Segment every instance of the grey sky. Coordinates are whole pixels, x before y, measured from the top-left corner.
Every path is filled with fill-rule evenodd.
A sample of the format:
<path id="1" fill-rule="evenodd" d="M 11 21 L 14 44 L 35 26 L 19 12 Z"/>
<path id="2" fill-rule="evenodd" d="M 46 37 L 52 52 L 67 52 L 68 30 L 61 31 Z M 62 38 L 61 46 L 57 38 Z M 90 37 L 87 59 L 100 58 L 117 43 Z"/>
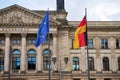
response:
<path id="1" fill-rule="evenodd" d="M 119 21 L 120 19 L 120 5 L 119 7 L 120 0 L 65 0 L 65 8 L 68 13 L 67 19 L 73 21 L 80 21 L 83 17 L 85 13 L 85 8 L 87 8 L 87 19 L 90 21 Z M 56 10 L 56 0 L 0 0 L 0 9 L 10 6 L 10 5 L 17 4 L 26 8 L 33 10 L 35 9 L 36 10 L 47 10 L 48 7 L 51 10 Z"/>

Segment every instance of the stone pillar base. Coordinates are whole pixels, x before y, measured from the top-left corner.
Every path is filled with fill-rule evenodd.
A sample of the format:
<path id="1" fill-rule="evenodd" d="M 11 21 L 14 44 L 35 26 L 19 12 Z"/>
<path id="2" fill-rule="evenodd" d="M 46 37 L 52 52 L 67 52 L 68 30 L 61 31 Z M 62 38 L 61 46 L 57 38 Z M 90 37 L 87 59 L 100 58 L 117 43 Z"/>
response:
<path id="1" fill-rule="evenodd" d="M 3 71 L 4 74 L 8 74 L 8 71 Z"/>
<path id="2" fill-rule="evenodd" d="M 24 74 L 27 72 L 25 71 L 19 71 L 19 73 Z"/>
<path id="3" fill-rule="evenodd" d="M 36 73 L 42 73 L 42 71 L 36 71 Z"/>
<path id="4" fill-rule="evenodd" d="M 58 70 L 54 70 L 53 73 L 58 73 L 59 71 Z"/>

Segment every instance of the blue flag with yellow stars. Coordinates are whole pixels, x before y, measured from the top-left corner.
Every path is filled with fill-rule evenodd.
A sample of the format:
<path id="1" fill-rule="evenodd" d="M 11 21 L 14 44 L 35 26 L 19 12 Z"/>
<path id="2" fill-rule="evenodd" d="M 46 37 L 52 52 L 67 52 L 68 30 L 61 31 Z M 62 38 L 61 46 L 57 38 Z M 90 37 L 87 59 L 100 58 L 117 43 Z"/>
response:
<path id="1" fill-rule="evenodd" d="M 37 36 L 35 40 L 35 44 L 34 42 L 35 47 L 37 47 L 41 44 L 45 42 L 46 42 L 46 38 L 48 33 L 49 33 L 49 13 L 47 11 L 46 14 L 43 19 L 40 25 L 39 26 Z"/>

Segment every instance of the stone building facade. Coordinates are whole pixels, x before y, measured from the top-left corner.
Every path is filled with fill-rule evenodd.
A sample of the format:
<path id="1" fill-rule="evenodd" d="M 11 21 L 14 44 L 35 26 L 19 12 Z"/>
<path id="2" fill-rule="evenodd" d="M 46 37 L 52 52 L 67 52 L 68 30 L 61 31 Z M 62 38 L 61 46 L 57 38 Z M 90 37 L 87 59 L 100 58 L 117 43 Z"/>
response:
<path id="1" fill-rule="evenodd" d="M 87 75 L 88 68 L 87 65 L 87 60 L 86 47 L 83 47 L 79 49 L 73 49 L 72 43 L 74 38 L 74 33 L 80 21 L 67 21 L 66 19 L 67 13 L 64 8 L 62 11 L 60 6 L 58 10 L 54 11 L 50 11 L 50 50 L 47 42 L 41 45 L 37 48 L 34 45 L 34 41 L 37 35 L 38 26 L 43 18 L 46 11 L 44 11 L 30 10 L 15 4 L 9 7 L 0 10 L 0 80 L 7 80 L 9 72 L 10 70 L 10 78 L 13 80 L 48 80 L 48 74 L 50 71 L 50 76 L 51 80 L 59 80 L 60 78 L 63 80 L 87 80 L 88 73 Z M 120 80 L 120 21 L 88 21 L 88 46 L 90 70 L 90 80 Z M 50 62 L 50 70 L 48 66 L 50 60 L 51 64 Z M 11 63 L 10 67 L 9 68 L 9 63 Z M 50 57 L 48 56 L 50 53 Z"/>

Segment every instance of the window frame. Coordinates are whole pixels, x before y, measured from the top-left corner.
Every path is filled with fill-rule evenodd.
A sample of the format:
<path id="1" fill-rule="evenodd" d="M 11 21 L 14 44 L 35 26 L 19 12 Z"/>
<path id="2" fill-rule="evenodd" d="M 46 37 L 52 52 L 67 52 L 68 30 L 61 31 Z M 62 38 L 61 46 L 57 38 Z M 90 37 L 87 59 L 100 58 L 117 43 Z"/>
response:
<path id="1" fill-rule="evenodd" d="M 14 49 L 12 52 L 12 69 L 15 70 L 20 70 L 21 62 L 21 55 L 20 57 L 21 53 L 19 49 Z M 19 67 L 17 69 L 17 65 L 19 64 Z M 18 59 L 19 57 L 19 61 Z"/>
<path id="2" fill-rule="evenodd" d="M 94 48 L 94 44 L 93 39 L 88 39 L 88 48 L 93 49 Z"/>
<path id="3" fill-rule="evenodd" d="M 52 61 L 48 60 L 51 58 L 51 51 L 48 49 L 44 49 L 43 52 L 43 69 L 45 70 L 49 70 L 49 61 L 50 61 L 50 64 L 52 63 L 51 62 Z M 50 58 L 49 58 L 49 54 L 50 54 Z M 50 66 L 50 70 L 51 69 L 51 65 Z"/>
<path id="4" fill-rule="evenodd" d="M 104 49 L 108 49 L 108 39 L 101 39 L 101 48 Z"/>
<path id="5" fill-rule="evenodd" d="M 104 57 L 103 60 L 103 70 L 107 71 L 110 70 L 109 61 L 108 57 Z"/>
<path id="6" fill-rule="evenodd" d="M 95 70 L 94 66 L 95 68 L 94 63 L 94 58 L 93 57 L 89 57 L 89 68 L 91 71 Z"/>
<path id="7" fill-rule="evenodd" d="M 120 47 L 120 39 L 116 39 L 116 49 L 119 49 Z"/>
<path id="8" fill-rule="evenodd" d="M 0 49 L 0 71 L 3 71 L 4 69 L 4 54 L 5 54 L 4 50 Z"/>
<path id="9" fill-rule="evenodd" d="M 27 61 L 28 65 L 27 63 L 28 67 L 27 65 L 28 70 L 35 70 L 36 68 L 36 54 L 37 56 L 36 50 L 32 49 L 29 49 L 27 52 L 28 58 L 27 56 Z M 35 64 L 32 64 L 33 63 Z"/>
<path id="10" fill-rule="evenodd" d="M 73 65 L 73 70 L 79 70 L 80 68 L 79 62 L 79 58 L 77 57 L 73 57 L 73 63 L 72 67 Z"/>
<path id="11" fill-rule="evenodd" d="M 118 59 L 118 69 L 120 72 L 120 56 Z"/>
<path id="12" fill-rule="evenodd" d="M 12 42 L 14 45 L 21 44 L 21 40 L 17 38 L 14 38 L 12 41 Z"/>

